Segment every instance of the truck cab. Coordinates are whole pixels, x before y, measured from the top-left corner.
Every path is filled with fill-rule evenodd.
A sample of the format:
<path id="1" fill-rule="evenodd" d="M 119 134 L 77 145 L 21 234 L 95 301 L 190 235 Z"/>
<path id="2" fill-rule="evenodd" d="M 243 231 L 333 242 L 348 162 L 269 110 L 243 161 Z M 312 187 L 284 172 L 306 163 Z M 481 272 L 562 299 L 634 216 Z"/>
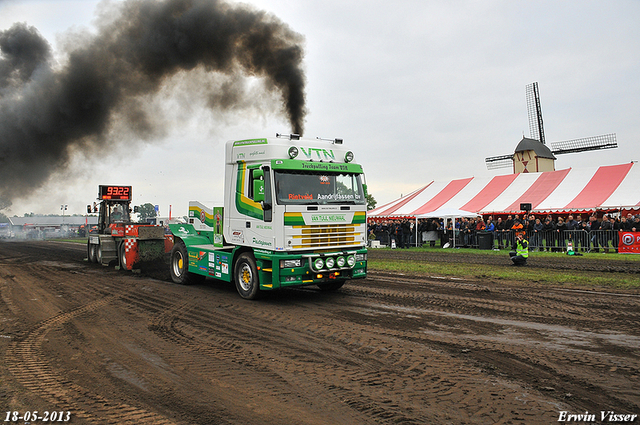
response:
<path id="1" fill-rule="evenodd" d="M 261 292 L 292 286 L 316 285 L 325 290 L 337 290 L 349 279 L 366 278 L 366 201 L 363 169 L 354 160 L 353 152 L 343 147 L 342 140 L 303 139 L 295 135 L 230 141 L 226 144 L 225 161 L 225 201 L 222 207 L 208 208 L 196 201 L 189 204 L 189 225 L 172 227 L 176 241 L 175 249 L 185 248 L 182 254 L 185 263 L 181 268 L 172 260 L 172 278 L 179 283 L 208 276 L 234 282 L 241 296 L 250 299 L 257 298 Z"/>

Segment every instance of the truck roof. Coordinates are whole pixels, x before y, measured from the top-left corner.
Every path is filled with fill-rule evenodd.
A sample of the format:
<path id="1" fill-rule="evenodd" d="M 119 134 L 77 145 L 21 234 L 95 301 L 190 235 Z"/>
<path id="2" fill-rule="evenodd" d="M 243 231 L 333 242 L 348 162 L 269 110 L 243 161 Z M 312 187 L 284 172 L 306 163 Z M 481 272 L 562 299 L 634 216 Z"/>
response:
<path id="1" fill-rule="evenodd" d="M 226 163 L 232 164 L 239 161 L 254 162 L 262 162 L 281 159 L 293 159 L 303 161 L 338 163 L 353 163 L 354 153 L 344 146 L 341 139 L 336 139 L 332 141 L 321 139 L 299 138 L 266 137 L 261 138 L 227 141 L 226 146 Z"/>

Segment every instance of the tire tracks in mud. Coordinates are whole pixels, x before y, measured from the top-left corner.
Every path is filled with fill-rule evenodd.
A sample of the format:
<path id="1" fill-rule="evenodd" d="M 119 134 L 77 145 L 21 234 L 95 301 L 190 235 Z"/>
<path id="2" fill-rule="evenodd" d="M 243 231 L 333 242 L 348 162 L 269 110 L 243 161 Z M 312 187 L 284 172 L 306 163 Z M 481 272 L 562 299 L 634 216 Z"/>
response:
<path id="1" fill-rule="evenodd" d="M 89 286 L 80 287 L 78 292 L 83 293 L 82 299 L 90 298 L 95 300 L 61 312 L 26 328 L 15 332 L 5 354 L 5 365 L 15 380 L 27 390 L 37 395 L 57 412 L 69 412 L 73 422 L 104 424 L 121 424 L 125 423 L 146 424 L 170 424 L 174 422 L 154 412 L 116 400 L 108 398 L 69 380 L 58 372 L 43 352 L 43 345 L 48 339 L 49 333 L 64 326 L 75 320 L 89 315 L 113 302 L 120 294 Z M 57 292 L 59 275 L 51 271 L 65 270 L 65 266 L 49 266 L 39 261 L 21 267 L 33 276 L 45 282 Z M 18 305 L 12 301 L 7 282 L 2 285 L 2 300 L 16 316 L 25 316 Z"/>
<path id="2" fill-rule="evenodd" d="M 364 303 L 363 315 L 394 312 L 416 322 L 416 331 L 404 326 L 398 330 L 387 330 L 388 334 L 414 341 L 425 341 L 450 352 L 477 361 L 478 365 L 492 374 L 531 383 L 534 390 L 554 393 L 578 411 L 585 410 L 596 411 L 604 406 L 630 411 L 637 410 L 640 404 L 635 391 L 640 380 L 639 357 L 634 347 L 640 346 L 640 336 L 611 331 L 622 316 L 610 310 L 608 304 L 594 305 L 594 294 L 542 291 L 538 294 L 527 291 L 486 287 L 481 285 L 447 281 L 429 282 L 424 279 L 424 293 L 416 293 L 415 288 L 420 286 L 419 279 L 394 278 L 386 273 L 381 274 L 371 273 L 367 283 L 350 289 L 367 299 L 378 299 L 378 304 Z M 621 297 L 617 294 L 610 294 L 619 310 L 624 312 L 626 330 L 637 321 L 638 301 L 635 297 Z M 610 387 L 610 375 L 622 377 L 615 389 Z M 580 325 L 595 322 L 599 328 L 582 330 Z M 608 355 L 610 346 L 614 346 L 618 353 L 615 357 Z M 443 326 L 440 316 L 445 316 L 449 324 Z M 457 325 L 451 326 L 450 318 L 459 319 Z M 376 280 L 384 283 L 384 289 L 376 287 Z M 411 289 L 403 286 L 411 281 Z M 609 375 L 607 379 L 600 379 L 603 375 Z"/>
<path id="3" fill-rule="evenodd" d="M 473 424 L 505 419 L 504 413 L 485 408 L 498 402 L 514 404 L 509 412 L 520 411 L 521 418 L 526 418 L 534 405 L 538 414 L 551 418 L 555 414 L 549 403 L 521 389 L 517 399 L 513 392 L 514 384 L 505 385 L 500 378 L 490 378 L 496 390 L 483 396 L 468 390 L 469 386 L 487 380 L 486 376 L 467 366 L 464 359 L 452 359 L 456 369 L 465 373 L 443 377 L 441 371 L 451 366 L 452 356 L 447 352 L 426 346 L 419 341 L 407 344 L 405 336 L 378 330 L 372 333 L 368 326 L 361 326 L 340 318 L 337 310 L 301 322 L 299 317 L 278 315 L 278 329 L 273 326 L 274 311 L 255 307 L 255 303 L 220 305 L 210 311 L 192 301 L 158 313 L 150 328 L 162 338 L 178 346 L 203 355 L 210 369 L 192 361 L 200 356 L 189 356 L 189 363 L 182 366 L 224 382 L 232 381 L 235 388 L 265 388 L 256 396 L 274 398 L 283 405 L 294 396 L 313 394 L 313 400 L 303 400 L 307 403 L 320 399 L 326 403 L 346 405 L 360 416 L 360 423 L 425 423 L 444 420 L 466 421 Z M 251 317 L 237 325 L 236 317 Z M 304 341 L 304 348 L 290 341 Z M 185 362 L 181 356 L 170 363 Z M 221 373 L 220 366 L 226 367 L 227 373 Z M 276 351 L 264 347 L 278 347 Z M 460 409 L 460 399 L 465 405 Z M 247 368 L 254 372 L 247 375 Z M 141 306 L 138 299 L 134 305 Z"/>
<path id="4" fill-rule="evenodd" d="M 637 298 L 504 285 L 457 279 L 429 278 L 370 272 L 368 279 L 350 282 L 335 294 L 305 288 L 282 291 L 257 302 L 241 301 L 230 286 L 209 280 L 203 285 L 183 287 L 85 263 L 42 261 L 32 255 L 19 276 L 17 261 L 0 256 L 7 272 L 0 273 L 0 296 L 13 316 L 24 316 L 26 312 L 13 291 L 14 279 L 29 276 L 38 281 L 31 290 L 49 291 L 47 317 L 17 326 L 8 347 L 9 371 L 24 388 L 61 410 L 68 407 L 80 423 L 205 423 L 204 418 L 218 415 L 220 423 L 380 423 L 557 423 L 558 411 L 638 410 L 639 358 L 632 346 L 639 335 L 633 330 L 640 321 Z M 63 334 L 70 340 L 109 327 L 109 342 L 128 331 L 119 351 L 114 349 L 87 358 L 107 361 L 95 369 L 110 374 L 109 390 L 64 374 L 73 365 L 46 356 L 57 352 L 44 345 L 48 337 Z M 189 399 L 201 392 L 201 399 L 216 399 L 209 406 Z M 171 390 L 159 392 L 161 382 L 171 384 Z M 619 382 L 613 387 L 611 375 Z"/>
<path id="5" fill-rule="evenodd" d="M 49 331 L 62 325 L 73 319 L 96 310 L 111 302 L 114 297 L 106 297 L 70 311 L 59 314 L 39 324 L 30 330 L 21 338 L 12 343 L 7 351 L 6 360 L 9 371 L 25 388 L 37 394 L 58 411 L 69 411 L 74 419 L 80 418 L 87 423 L 111 423 L 116 424 L 129 423 L 152 424 L 170 424 L 174 422 L 153 412 L 103 397 L 67 380 L 55 372 L 41 353 L 41 347 Z"/>

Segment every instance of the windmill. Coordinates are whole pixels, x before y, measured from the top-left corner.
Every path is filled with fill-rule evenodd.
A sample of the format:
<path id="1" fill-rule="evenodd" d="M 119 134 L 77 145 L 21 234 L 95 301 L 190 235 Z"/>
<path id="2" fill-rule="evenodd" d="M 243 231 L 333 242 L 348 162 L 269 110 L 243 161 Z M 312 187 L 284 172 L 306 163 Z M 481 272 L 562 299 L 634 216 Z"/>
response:
<path id="1" fill-rule="evenodd" d="M 538 83 L 534 82 L 526 86 L 526 95 L 530 134 L 530 138 L 523 138 L 516 148 L 513 154 L 484 158 L 488 169 L 495 169 L 513 167 L 514 173 L 538 172 L 555 170 L 554 162 L 557 155 L 563 154 L 605 149 L 618 148 L 615 133 L 551 143 L 551 149 L 546 145 L 544 131 Z"/>

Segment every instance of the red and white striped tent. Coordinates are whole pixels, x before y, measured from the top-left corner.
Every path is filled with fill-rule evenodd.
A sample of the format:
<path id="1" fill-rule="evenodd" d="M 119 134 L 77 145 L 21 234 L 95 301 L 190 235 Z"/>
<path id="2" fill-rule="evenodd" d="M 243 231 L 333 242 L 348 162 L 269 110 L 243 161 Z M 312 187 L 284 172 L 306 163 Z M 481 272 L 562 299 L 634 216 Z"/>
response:
<path id="1" fill-rule="evenodd" d="M 485 178 L 469 178 L 447 181 L 434 181 L 398 199 L 369 211 L 368 216 L 372 218 L 393 217 L 421 217 L 440 209 L 455 209 L 473 212 L 480 215 L 493 214 L 521 213 L 520 203 L 532 203 L 532 213 L 588 213 L 599 210 L 610 211 L 631 211 L 640 209 L 640 165 L 632 163 L 585 169 L 572 168 L 548 172 L 512 174 Z"/>

